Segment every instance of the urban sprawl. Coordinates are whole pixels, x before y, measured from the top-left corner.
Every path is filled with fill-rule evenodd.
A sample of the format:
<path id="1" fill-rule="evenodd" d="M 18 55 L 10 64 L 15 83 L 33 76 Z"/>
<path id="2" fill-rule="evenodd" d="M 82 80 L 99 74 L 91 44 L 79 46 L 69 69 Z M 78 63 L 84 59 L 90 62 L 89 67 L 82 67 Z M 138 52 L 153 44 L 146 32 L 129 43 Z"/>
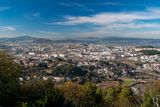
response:
<path id="1" fill-rule="evenodd" d="M 53 44 L 45 43 L 41 44 L 35 43 L 10 42 L 1 44 L 1 49 L 7 51 L 10 55 L 14 56 L 14 61 L 19 64 L 22 68 L 23 75 L 19 78 L 21 82 L 26 81 L 33 79 L 40 80 L 46 80 L 50 79 L 58 83 L 62 83 L 66 81 L 73 81 L 79 83 L 83 83 L 87 81 L 90 81 L 95 83 L 102 88 L 110 86 L 117 84 L 123 84 L 131 86 L 134 91 L 141 89 L 144 85 L 153 80 L 160 80 L 160 54 L 157 52 L 160 52 L 160 48 L 151 47 L 143 46 L 139 47 L 133 46 L 110 46 L 103 44 L 77 44 L 67 43 Z"/>

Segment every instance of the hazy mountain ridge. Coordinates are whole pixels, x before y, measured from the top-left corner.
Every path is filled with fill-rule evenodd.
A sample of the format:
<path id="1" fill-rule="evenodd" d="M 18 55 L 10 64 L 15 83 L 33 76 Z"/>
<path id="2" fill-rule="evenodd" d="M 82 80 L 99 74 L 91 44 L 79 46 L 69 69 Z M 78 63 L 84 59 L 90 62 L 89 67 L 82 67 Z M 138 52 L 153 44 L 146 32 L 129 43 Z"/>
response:
<path id="1" fill-rule="evenodd" d="M 54 40 L 42 38 L 38 38 L 27 36 L 18 36 L 20 37 L 10 38 L 0 38 L 0 42 L 25 42 L 40 43 L 40 44 L 45 43 L 82 43 L 86 44 L 90 43 L 101 44 L 118 45 L 141 45 L 139 46 L 146 45 L 155 46 L 160 47 L 160 39 L 148 39 L 132 38 L 128 38 L 112 37 L 102 37 L 86 38 L 80 38 L 68 39 L 58 40 Z"/>

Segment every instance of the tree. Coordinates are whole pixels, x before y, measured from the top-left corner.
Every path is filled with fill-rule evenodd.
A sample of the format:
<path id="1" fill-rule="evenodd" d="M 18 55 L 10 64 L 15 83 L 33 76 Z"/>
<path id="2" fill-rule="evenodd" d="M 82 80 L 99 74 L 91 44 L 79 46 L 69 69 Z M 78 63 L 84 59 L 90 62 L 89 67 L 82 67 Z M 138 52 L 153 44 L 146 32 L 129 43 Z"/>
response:
<path id="1" fill-rule="evenodd" d="M 83 102 L 84 98 L 85 98 L 84 94 L 84 90 L 81 85 L 73 83 L 74 82 L 67 82 L 65 83 L 59 87 L 59 90 L 63 93 L 65 98 L 68 102 L 73 104 L 73 106 L 80 107 L 84 107 L 82 106 Z"/>
<path id="2" fill-rule="evenodd" d="M 96 86 L 96 85 L 89 82 L 86 82 L 83 86 L 85 93 L 84 91 L 85 99 L 84 97 L 85 104 L 84 102 L 85 106 L 85 107 L 92 106 L 90 107 L 96 106 L 100 106 L 102 102 L 102 93 L 101 89 Z"/>
<path id="3" fill-rule="evenodd" d="M 143 101 L 140 107 L 154 107 L 153 104 L 154 106 L 152 98 L 149 94 L 146 94 L 143 99 Z"/>
<path id="4" fill-rule="evenodd" d="M 56 88 L 54 86 L 53 82 L 50 80 L 46 81 L 29 81 L 24 83 L 21 87 L 21 99 L 23 100 L 21 100 L 19 105 L 24 105 L 24 104 L 28 106 L 35 107 L 49 107 L 51 106 L 60 107 L 64 106 L 65 102 L 65 100 L 62 93 Z M 67 106 L 67 103 L 66 104 Z"/>
<path id="5" fill-rule="evenodd" d="M 106 89 L 104 93 L 104 100 L 105 104 L 107 107 L 112 106 L 113 106 L 116 100 L 116 92 L 114 88 L 113 87 L 109 87 L 111 88 Z"/>
<path id="6" fill-rule="evenodd" d="M 72 106 L 79 107 L 102 107 L 102 92 L 100 88 L 96 87 L 96 85 L 89 83 L 84 84 L 86 85 L 81 85 L 71 82 L 66 82 L 66 83 L 60 86 L 59 89 L 60 90 L 64 93 L 65 98 L 67 101 L 72 103 L 74 105 Z"/>
<path id="7" fill-rule="evenodd" d="M 130 91 L 132 90 L 127 87 L 123 87 L 119 95 L 118 96 L 118 101 L 116 102 L 116 106 L 121 107 L 134 107 L 138 104 L 137 103 L 135 96 L 134 96 L 132 91 Z"/>
<path id="8" fill-rule="evenodd" d="M 146 90 L 144 94 L 144 98 L 143 96 L 142 101 L 141 107 L 153 107 L 156 105 L 154 104 L 153 103 L 153 97 L 155 96 L 156 97 L 157 95 L 157 98 L 160 98 L 159 96 L 160 94 L 160 81 L 154 81 L 150 82 L 146 87 Z"/>
<path id="9" fill-rule="evenodd" d="M 12 57 L 3 52 L 0 52 L 0 105 L 3 106 L 12 106 L 16 105 L 16 103 L 19 97 L 19 87 L 18 78 L 20 75 L 20 67 L 14 62 Z"/>

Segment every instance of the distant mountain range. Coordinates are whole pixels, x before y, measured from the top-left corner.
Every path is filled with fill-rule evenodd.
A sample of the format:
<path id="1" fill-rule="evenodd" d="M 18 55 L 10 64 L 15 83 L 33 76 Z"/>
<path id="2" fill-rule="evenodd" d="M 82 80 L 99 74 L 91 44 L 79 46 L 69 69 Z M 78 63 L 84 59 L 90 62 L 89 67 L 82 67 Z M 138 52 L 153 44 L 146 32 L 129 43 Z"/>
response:
<path id="1" fill-rule="evenodd" d="M 7 38 L 0 38 L 0 42 L 16 42 L 25 41 L 29 41 L 35 39 L 35 38 L 28 36 L 18 36 L 20 37 Z"/>
<path id="2" fill-rule="evenodd" d="M 117 45 L 127 45 L 144 46 L 151 46 L 160 47 L 160 39 L 146 39 L 132 38 L 128 38 L 112 37 L 99 37 L 83 38 L 68 39 L 58 40 L 54 40 L 41 38 L 37 38 L 28 36 L 19 36 L 21 37 L 9 38 L 0 38 L 0 42 L 24 42 L 41 43 L 76 43 L 87 44 L 89 43 L 100 44 Z"/>

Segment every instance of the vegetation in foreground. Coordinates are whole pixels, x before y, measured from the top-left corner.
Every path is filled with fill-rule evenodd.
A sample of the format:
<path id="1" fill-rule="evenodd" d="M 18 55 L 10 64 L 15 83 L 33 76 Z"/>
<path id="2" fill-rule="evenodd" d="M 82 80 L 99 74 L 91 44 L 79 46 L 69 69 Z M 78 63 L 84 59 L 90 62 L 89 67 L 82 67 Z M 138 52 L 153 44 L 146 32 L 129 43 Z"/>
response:
<path id="1" fill-rule="evenodd" d="M 98 87 L 94 84 L 87 82 L 82 85 L 71 82 L 67 82 L 63 84 L 59 85 L 55 85 L 52 81 L 49 80 L 45 81 L 34 81 L 32 80 L 21 83 L 20 83 L 18 79 L 21 74 L 20 73 L 20 68 L 12 59 L 12 58 L 4 53 L 0 53 L 0 106 L 5 107 L 138 107 L 136 106 L 143 107 L 154 107 L 153 100 L 152 101 L 153 96 L 160 94 L 160 82 L 158 81 L 152 83 L 150 87 L 149 85 L 147 88 L 148 90 L 141 96 L 135 96 L 130 87 L 124 86 L 117 86 L 111 87 L 104 89 L 102 89 Z"/>

